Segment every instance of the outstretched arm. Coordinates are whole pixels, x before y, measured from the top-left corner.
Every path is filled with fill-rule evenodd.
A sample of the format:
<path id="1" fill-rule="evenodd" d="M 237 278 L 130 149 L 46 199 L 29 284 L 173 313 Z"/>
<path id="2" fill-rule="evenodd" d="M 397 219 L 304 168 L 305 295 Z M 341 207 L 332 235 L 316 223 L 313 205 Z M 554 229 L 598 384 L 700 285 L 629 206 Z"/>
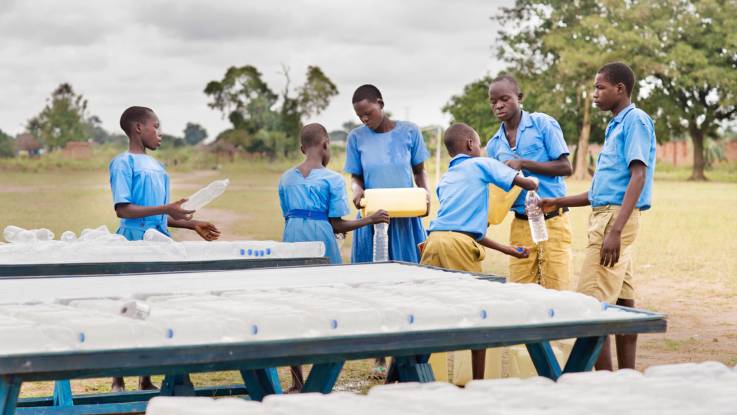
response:
<path id="1" fill-rule="evenodd" d="M 116 213 L 119 218 L 138 218 L 165 214 L 176 220 L 190 220 L 195 211 L 184 209 L 180 206 L 188 199 L 181 199 L 180 201 L 158 206 L 142 206 L 130 203 L 119 203 L 115 205 L 115 209 Z"/>
<path id="2" fill-rule="evenodd" d="M 477 241 L 481 245 L 486 247 L 517 258 L 527 258 L 529 255 L 529 249 L 524 247 L 510 246 L 501 244 L 485 236 L 481 240 Z"/>
<path id="3" fill-rule="evenodd" d="M 168 226 L 178 228 L 193 230 L 199 234 L 204 240 L 209 241 L 217 240 L 220 235 L 219 229 L 211 223 L 205 221 L 189 220 L 179 220 L 175 219 L 170 216 L 168 220 Z"/>
<path id="4" fill-rule="evenodd" d="M 508 166 L 516 170 L 526 170 L 535 173 L 550 176 L 570 176 L 572 173 L 572 167 L 567 155 L 564 154 L 555 160 L 545 162 L 541 162 L 525 159 L 513 159 L 505 162 Z"/>
<path id="5" fill-rule="evenodd" d="M 331 218 L 329 219 L 333 229 L 334 233 L 346 233 L 367 225 L 382 223 L 389 223 L 389 215 L 385 210 L 380 210 L 366 217 L 354 220 L 345 220 L 341 218 Z"/>

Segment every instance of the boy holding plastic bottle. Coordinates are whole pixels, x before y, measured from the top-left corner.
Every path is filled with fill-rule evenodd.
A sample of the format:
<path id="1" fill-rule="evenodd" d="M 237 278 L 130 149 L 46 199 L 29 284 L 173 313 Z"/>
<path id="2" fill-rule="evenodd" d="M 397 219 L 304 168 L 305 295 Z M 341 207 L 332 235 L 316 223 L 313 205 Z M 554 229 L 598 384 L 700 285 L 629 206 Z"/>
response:
<path id="1" fill-rule="evenodd" d="M 437 218 L 430 223 L 429 234 L 422 250 L 421 264 L 457 270 L 481 273 L 481 263 L 485 257 L 485 247 L 496 250 L 516 258 L 526 258 L 529 254 L 528 248 L 503 245 L 486 237 L 488 210 L 488 184 L 493 184 L 507 191 L 516 185 L 528 190 L 535 190 L 538 185 L 535 179 L 524 177 L 517 171 L 492 158 L 482 157 L 480 138 L 474 129 L 462 122 L 450 126 L 445 133 L 444 142 L 449 154 L 452 158 L 448 170 L 441 178 L 436 190 L 440 205 Z M 484 375 L 485 350 L 473 350 L 472 357 L 473 379 L 482 379 Z"/>
<path id="2" fill-rule="evenodd" d="M 592 206 L 592 212 L 589 219 L 588 241 L 577 290 L 605 302 L 634 308 L 633 261 L 634 242 L 638 233 L 640 212 L 650 208 L 655 164 L 656 140 L 652 118 L 630 102 L 635 80 L 634 72 L 624 63 L 611 63 L 602 67 L 595 76 L 594 103 L 599 109 L 612 112 L 613 116 L 606 128 L 604 145 L 598 159 L 590 191 L 577 195 L 544 199 L 539 203 L 545 212 L 565 207 Z M 626 368 L 634 369 L 635 363 L 637 335 L 616 335 L 619 369 Z M 597 370 L 613 370 L 608 336 L 595 366 Z"/>
<path id="3" fill-rule="evenodd" d="M 494 78 L 489 87 L 489 100 L 493 114 L 502 122 L 500 128 L 487 144 L 486 151 L 488 156 L 504 163 L 513 168 L 539 180 L 538 194 L 544 198 L 563 196 L 567 193 L 564 178 L 573 172 L 568 157 L 569 152 L 560 126 L 555 119 L 544 113 L 530 113 L 521 109 L 522 94 L 515 79 L 507 74 Z M 547 288 L 562 290 L 570 289 L 572 252 L 571 247 L 571 228 L 566 208 L 549 212 L 543 216 L 548 234 L 548 241 L 535 244 L 531 235 L 531 224 L 525 210 L 525 199 L 528 192 L 522 191 L 512 206 L 515 215 L 510 228 L 510 244 L 530 246 L 530 256 L 526 258 L 509 258 L 509 281 L 521 283 L 537 283 Z"/>
<path id="4" fill-rule="evenodd" d="M 285 222 L 283 241 L 290 242 L 320 241 L 324 243 L 327 256 L 332 264 L 341 264 L 342 261 L 335 234 L 342 234 L 370 224 L 389 223 L 389 214 L 385 211 L 381 210 L 369 216 L 355 220 L 345 220 L 341 218 L 349 213 L 348 198 L 343 177 L 339 174 L 326 168 L 331 156 L 328 132 L 323 125 L 313 123 L 303 127 L 301 131 L 301 149 L 306 159 L 299 165 L 286 171 L 280 178 L 278 189 L 280 203 Z M 304 382 L 300 367 L 292 367 L 293 384 L 292 390 L 300 390 Z"/>
<path id="5" fill-rule="evenodd" d="M 135 106 L 125 110 L 121 116 L 120 126 L 129 138 L 129 150 L 116 156 L 109 164 L 110 181 L 115 212 L 120 219 L 120 226 L 116 232 L 131 240 L 142 240 L 145 231 L 152 228 L 163 234 L 169 236 L 168 226 L 194 230 L 204 239 L 210 241 L 218 238 L 221 232 L 211 223 L 202 221 L 192 220 L 193 211 L 182 208 L 183 199 L 169 204 L 170 186 L 169 177 L 161 163 L 145 153 L 148 150 L 155 151 L 162 141 L 159 135 L 159 119 L 150 108 Z M 145 390 L 157 388 L 151 383 L 150 376 L 140 378 L 140 388 Z M 112 388 L 114 392 L 125 390 L 123 378 L 114 378 Z"/>

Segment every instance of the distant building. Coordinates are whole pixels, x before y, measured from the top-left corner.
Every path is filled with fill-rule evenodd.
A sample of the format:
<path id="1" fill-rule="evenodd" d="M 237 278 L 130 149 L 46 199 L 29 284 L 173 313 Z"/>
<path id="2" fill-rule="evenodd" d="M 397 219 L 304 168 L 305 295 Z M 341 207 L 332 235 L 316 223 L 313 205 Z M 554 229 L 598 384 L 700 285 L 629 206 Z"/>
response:
<path id="1" fill-rule="evenodd" d="M 15 143 L 16 147 L 16 153 L 21 156 L 27 156 L 34 157 L 38 156 L 42 153 L 43 147 L 35 138 L 32 134 L 28 133 L 23 133 L 18 136 Z"/>
<path id="2" fill-rule="evenodd" d="M 92 146 L 90 142 L 86 141 L 68 141 L 62 151 L 63 158 L 80 160 L 81 159 L 90 159 L 92 156 Z"/>

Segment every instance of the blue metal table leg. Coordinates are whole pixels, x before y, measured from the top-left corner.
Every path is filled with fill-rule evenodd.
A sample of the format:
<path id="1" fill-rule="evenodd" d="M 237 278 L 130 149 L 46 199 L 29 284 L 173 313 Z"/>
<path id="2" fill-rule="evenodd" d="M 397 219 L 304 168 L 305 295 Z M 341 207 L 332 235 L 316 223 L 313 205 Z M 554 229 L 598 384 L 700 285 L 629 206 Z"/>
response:
<path id="1" fill-rule="evenodd" d="M 303 393 L 316 392 L 326 394 L 331 392 L 340 374 L 344 364 L 342 360 L 341 362 L 317 364 L 313 365 L 302 391 Z"/>
<path id="2" fill-rule="evenodd" d="M 162 383 L 160 394 L 162 396 L 195 396 L 195 389 L 188 374 L 182 374 L 178 375 L 166 375 Z"/>
<path id="3" fill-rule="evenodd" d="M 603 344 L 607 336 L 595 336 L 593 337 L 582 337 L 577 339 L 574 345 L 569 358 L 564 368 L 563 373 L 582 372 L 592 370 L 596 361 L 598 358 Z"/>
<path id="4" fill-rule="evenodd" d="M 561 375 L 561 371 L 560 366 L 548 341 L 543 342 L 526 344 L 529 354 L 539 375 L 545 377 L 555 380 Z"/>
<path id="5" fill-rule="evenodd" d="M 241 370 L 241 374 L 243 378 L 246 388 L 251 400 L 258 401 L 262 401 L 266 395 L 275 394 L 281 394 L 282 392 L 277 371 L 276 368 L 267 368 L 265 369 L 255 369 Z"/>
<path id="6" fill-rule="evenodd" d="M 426 355 L 405 356 L 394 358 L 392 363 L 395 365 L 396 375 L 399 382 L 421 382 L 423 383 L 436 381 L 429 360 L 430 354 Z"/>
<path id="7" fill-rule="evenodd" d="M 70 380 L 60 380 L 55 382 L 53 394 L 53 406 L 61 406 L 65 407 L 74 405 L 72 393 L 71 388 Z"/>
<path id="8" fill-rule="evenodd" d="M 21 387 L 21 378 L 1 376 L 0 379 L 0 415 L 15 415 L 16 404 Z"/>

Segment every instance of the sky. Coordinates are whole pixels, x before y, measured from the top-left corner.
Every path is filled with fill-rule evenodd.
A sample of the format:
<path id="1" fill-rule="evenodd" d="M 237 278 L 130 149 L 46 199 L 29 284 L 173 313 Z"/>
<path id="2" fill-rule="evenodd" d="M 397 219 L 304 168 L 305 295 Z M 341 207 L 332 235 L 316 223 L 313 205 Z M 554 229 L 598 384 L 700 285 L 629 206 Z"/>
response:
<path id="1" fill-rule="evenodd" d="M 119 133 L 118 118 L 126 107 L 137 104 L 153 108 L 161 118 L 163 132 L 180 136 L 187 122 L 203 124 L 211 137 L 230 126 L 220 113 L 209 108 L 203 90 L 208 81 L 221 79 L 228 67 L 251 64 L 259 69 L 272 90 L 279 92 L 285 87 L 282 66 L 288 66 L 293 88 L 302 83 L 308 65 L 318 65 L 337 86 L 339 93 L 324 112 L 306 122 L 321 122 L 331 131 L 349 120 L 358 121 L 351 106 L 351 94 L 360 84 L 373 83 L 382 90 L 387 108 L 396 119 L 410 120 L 420 125 L 446 124 L 450 118 L 440 110 L 452 95 L 460 93 L 465 85 L 488 74 L 500 72 L 505 65 L 494 57 L 498 23 L 492 19 L 500 7 L 511 6 L 513 0 L 419 0 L 355 2 L 342 0 L 304 0 L 228 1 L 158 0 L 136 1 L 110 0 L 0 0 L 0 129 L 14 135 L 23 132 L 27 120 L 41 111 L 52 91 L 62 82 L 68 82 L 88 100 L 89 113 L 101 117 L 105 129 Z"/>

